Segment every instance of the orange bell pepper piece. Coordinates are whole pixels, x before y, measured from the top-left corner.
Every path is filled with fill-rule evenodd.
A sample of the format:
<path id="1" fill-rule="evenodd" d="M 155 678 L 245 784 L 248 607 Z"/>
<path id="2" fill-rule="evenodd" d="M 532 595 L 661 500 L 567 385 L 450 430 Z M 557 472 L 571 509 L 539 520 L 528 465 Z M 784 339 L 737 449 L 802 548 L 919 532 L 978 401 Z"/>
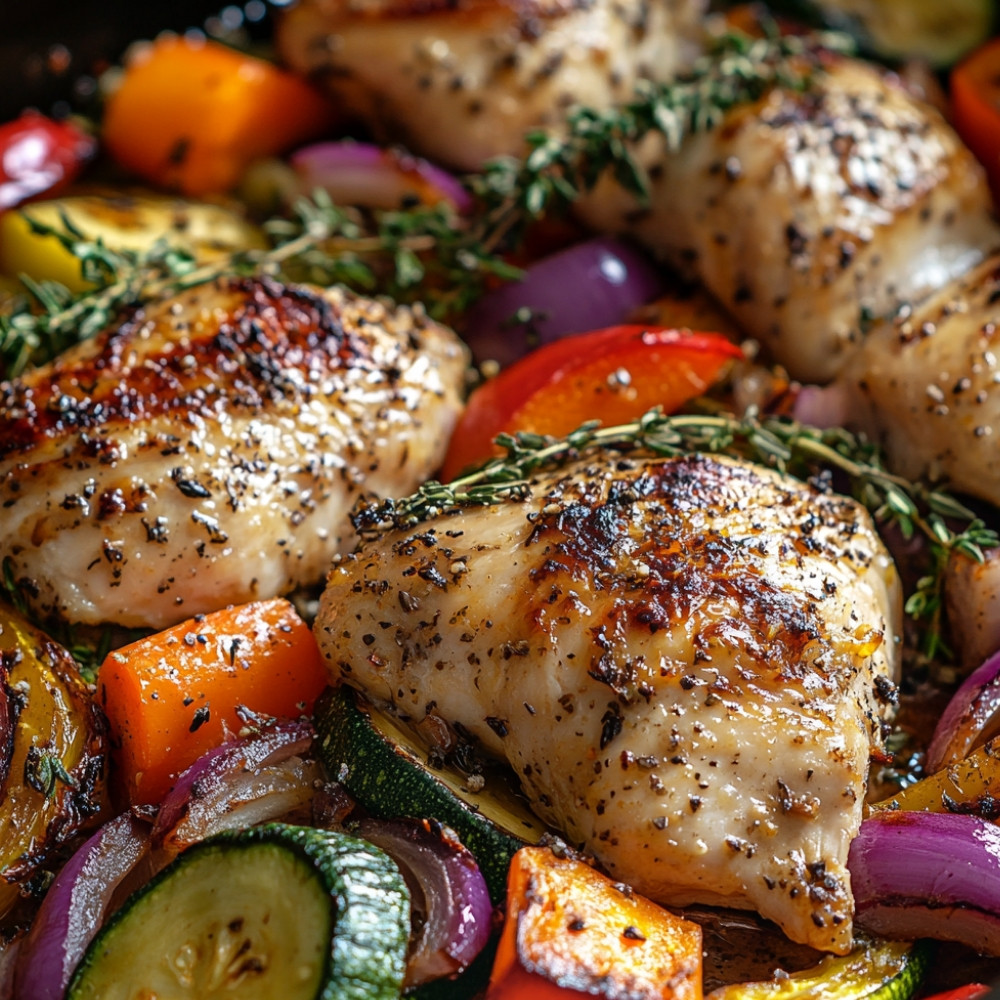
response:
<path id="1" fill-rule="evenodd" d="M 717 379 L 728 362 L 744 357 L 738 346 L 719 334 L 637 325 L 623 325 L 564 338 L 542 347 L 507 368 L 474 391 L 454 433 L 443 465 L 442 480 L 454 479 L 465 467 L 498 453 L 491 441 L 502 432 L 526 431 L 562 437 L 589 419 L 599 419 L 606 425 L 629 422 L 659 404 L 668 414 L 702 393 Z"/>
<path id="2" fill-rule="evenodd" d="M 573 997 L 597 994 L 609 1000 L 624 996 L 632 1000 L 702 1000 L 702 928 L 621 887 L 579 860 L 557 856 L 549 847 L 525 847 L 515 854 L 509 871 L 506 919 L 485 1000 L 569 1000 Z"/>
<path id="3" fill-rule="evenodd" d="M 107 148 L 118 162 L 159 187 L 193 196 L 227 192 L 239 181 L 246 167 L 256 159 L 276 155 L 303 141 L 325 134 L 337 119 L 331 103 L 307 82 L 266 61 L 237 52 L 219 43 L 182 37 L 162 37 L 128 64 L 121 84 L 107 102 L 102 133 Z"/>
<path id="4" fill-rule="evenodd" d="M 99 672 L 99 701 L 107 715 L 117 753 L 115 760 L 126 797 L 131 804 L 160 803 L 180 774 L 206 752 L 235 736 L 245 724 L 236 710 L 242 706 L 257 714 L 292 719 L 311 712 L 315 699 L 329 681 L 324 661 L 310 629 L 287 600 L 273 598 L 203 615 L 109 653 Z"/>

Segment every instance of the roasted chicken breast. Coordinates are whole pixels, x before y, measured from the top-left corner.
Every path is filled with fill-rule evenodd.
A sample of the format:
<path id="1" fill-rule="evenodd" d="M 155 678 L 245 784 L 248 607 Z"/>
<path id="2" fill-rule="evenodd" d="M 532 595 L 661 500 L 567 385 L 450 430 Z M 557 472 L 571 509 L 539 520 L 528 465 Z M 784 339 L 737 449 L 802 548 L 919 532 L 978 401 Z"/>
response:
<path id="1" fill-rule="evenodd" d="M 570 104 L 605 109 L 632 96 L 638 79 L 667 80 L 690 63 L 698 51 L 705 0 L 403 0 L 301 0 L 280 19 L 277 36 L 278 49 L 292 68 L 317 80 L 347 112 L 358 117 L 382 140 L 401 142 L 413 151 L 460 169 L 476 169 L 492 156 L 523 153 L 526 131 L 560 125 Z"/>
<path id="2" fill-rule="evenodd" d="M 894 694 L 900 609 L 897 575 L 864 510 L 851 501 L 747 463 L 712 457 L 648 458 L 592 455 L 567 468 L 537 476 L 526 498 L 430 518 L 411 530 L 396 529 L 336 561 L 322 600 L 315 630 L 333 675 L 395 711 L 423 731 L 451 725 L 511 764 L 534 808 L 544 819 L 595 854 L 612 876 L 667 904 L 709 903 L 756 909 L 797 941 L 840 953 L 851 946 L 853 906 L 846 854 L 860 823 L 870 752 L 882 745 L 882 723 Z"/>
<path id="3" fill-rule="evenodd" d="M 777 87 L 757 103 L 734 107 L 713 130 L 688 137 L 678 153 L 670 153 L 658 136 L 649 137 L 637 152 L 652 178 L 649 208 L 643 208 L 609 179 L 579 205 L 584 218 L 597 229 L 629 232 L 676 266 L 702 281 L 748 332 L 798 379 L 824 382 L 834 377 L 860 341 L 869 320 L 890 314 L 902 303 L 918 301 L 975 265 L 1000 242 L 989 192 L 981 168 L 936 110 L 911 96 L 893 77 L 865 63 L 835 58 L 804 92 Z"/>
<path id="4" fill-rule="evenodd" d="M 0 556 L 35 611 L 85 623 L 111 622 L 156 628 L 232 603 L 279 594 L 321 580 L 333 555 L 351 535 L 348 513 L 359 492 L 407 493 L 436 468 L 458 413 L 467 355 L 455 335 L 413 310 L 391 308 L 341 291 L 282 285 L 270 279 L 232 279 L 204 285 L 147 306 L 61 358 L 0 387 Z"/>

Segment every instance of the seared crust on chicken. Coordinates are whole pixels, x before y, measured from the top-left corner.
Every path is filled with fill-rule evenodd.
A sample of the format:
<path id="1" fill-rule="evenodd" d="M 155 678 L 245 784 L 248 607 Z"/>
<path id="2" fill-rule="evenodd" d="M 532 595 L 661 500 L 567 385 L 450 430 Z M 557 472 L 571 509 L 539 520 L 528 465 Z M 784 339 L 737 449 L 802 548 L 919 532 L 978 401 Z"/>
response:
<path id="1" fill-rule="evenodd" d="M 467 353 L 453 334 L 412 310 L 396 309 L 340 291 L 282 285 L 267 279 L 233 279 L 198 287 L 152 304 L 56 361 L 0 388 L 0 505 L 0 551 L 23 594 L 37 611 L 74 621 L 158 628 L 225 605 L 280 594 L 319 580 L 350 531 L 348 513 L 359 492 L 406 493 L 436 468 L 459 410 Z"/>
<path id="2" fill-rule="evenodd" d="M 333 673 L 417 725 L 434 716 L 510 762 L 538 814 L 595 855 L 612 875 L 663 903 L 702 902 L 757 909 L 797 941 L 840 953 L 850 947 L 853 903 L 846 863 L 849 843 L 859 827 L 870 752 L 882 744 L 881 724 L 893 695 L 900 611 L 898 579 L 865 511 L 851 501 L 750 464 L 714 457 L 659 459 L 593 455 L 568 468 L 537 477 L 526 500 L 464 510 L 367 542 L 332 569 L 315 629 Z"/>
<path id="3" fill-rule="evenodd" d="M 777 88 L 758 103 L 733 108 L 714 130 L 688 138 L 678 153 L 670 154 L 655 136 L 639 150 L 652 179 L 650 209 L 642 210 L 609 180 L 579 206 L 587 221 L 601 230 L 628 231 L 674 264 L 698 277 L 744 327 L 796 378 L 822 382 L 833 378 L 859 342 L 869 319 L 891 314 L 901 303 L 917 301 L 975 265 L 1000 242 L 982 169 L 936 110 L 912 97 L 894 78 L 869 65 L 849 59 L 834 59 L 806 92 Z"/>
<path id="4" fill-rule="evenodd" d="M 316 79 L 347 112 L 361 118 L 380 140 L 402 142 L 413 151 L 460 169 L 476 169 L 492 156 L 523 153 L 523 137 L 529 129 L 557 127 L 572 103 L 603 109 L 632 97 L 638 79 L 667 80 L 690 63 L 696 54 L 705 0 L 359 0 L 300 0 L 278 23 L 277 48 L 293 68 Z"/>
<path id="5" fill-rule="evenodd" d="M 884 448 L 891 468 L 900 475 L 946 482 L 951 488 L 1000 505 L 1000 454 L 996 435 L 1000 434 L 1000 256 L 995 254 L 960 280 L 953 281 L 927 301 L 874 328 L 839 380 L 846 390 L 848 421 L 869 433 Z"/>

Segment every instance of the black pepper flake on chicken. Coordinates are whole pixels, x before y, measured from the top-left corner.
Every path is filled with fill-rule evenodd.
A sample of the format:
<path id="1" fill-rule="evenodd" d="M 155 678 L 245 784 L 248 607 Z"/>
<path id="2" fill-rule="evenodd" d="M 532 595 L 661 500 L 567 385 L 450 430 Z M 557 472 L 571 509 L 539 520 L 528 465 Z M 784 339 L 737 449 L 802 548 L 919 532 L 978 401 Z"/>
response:
<path id="1" fill-rule="evenodd" d="M 281 594 L 321 580 L 332 557 L 352 535 L 348 515 L 358 495 L 407 493 L 436 468 L 458 414 L 467 354 L 455 335 L 415 310 L 398 309 L 338 290 L 292 286 L 262 279 L 222 279 L 141 308 L 87 343 L 12 382 L 0 383 L 0 507 L 0 554 L 34 610 L 73 621 L 159 628 L 220 606 Z"/>
<path id="2" fill-rule="evenodd" d="M 419 725 L 432 701 L 434 717 L 511 764 L 537 813 L 572 842 L 595 854 L 612 876 L 667 904 L 712 903 L 756 909 L 796 940 L 842 954 L 850 946 L 853 906 L 846 864 L 848 845 L 859 827 L 871 752 L 882 746 L 887 689 L 897 669 L 900 591 L 896 572 L 865 511 L 851 500 L 743 462 L 714 457 L 605 459 L 599 453 L 532 480 L 528 497 L 427 520 L 420 531 L 450 538 L 448 555 L 430 546 L 422 557 L 440 566 L 461 558 L 466 570 L 445 589 L 409 571 L 412 560 L 402 555 L 403 530 L 369 541 L 333 567 L 317 621 L 316 633 L 334 674 Z M 524 654 L 505 655 L 514 643 Z"/>

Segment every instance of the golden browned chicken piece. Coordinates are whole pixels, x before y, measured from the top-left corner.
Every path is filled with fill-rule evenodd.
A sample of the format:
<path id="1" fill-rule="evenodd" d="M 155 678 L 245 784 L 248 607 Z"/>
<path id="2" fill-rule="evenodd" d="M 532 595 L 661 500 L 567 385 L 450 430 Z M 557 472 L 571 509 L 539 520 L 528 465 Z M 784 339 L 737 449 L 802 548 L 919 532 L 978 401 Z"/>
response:
<path id="1" fill-rule="evenodd" d="M 199 612 L 286 592 L 321 579 L 333 555 L 352 534 L 347 514 L 362 490 L 382 494 L 408 492 L 437 467 L 460 408 L 459 395 L 468 356 L 454 334 L 412 310 L 398 309 L 339 291 L 281 284 L 269 279 L 232 279 L 204 285 L 148 306 L 58 360 L 11 383 L 0 383 L 0 554 L 33 609 L 77 622 L 163 627 Z"/>
<path id="2" fill-rule="evenodd" d="M 853 907 L 846 853 L 860 823 L 871 751 L 882 746 L 881 724 L 893 696 L 900 614 L 898 576 L 865 511 L 851 501 L 744 462 L 701 456 L 659 459 L 592 454 L 570 467 L 536 477 L 527 498 L 431 518 L 410 530 L 395 529 L 335 563 L 322 602 L 315 630 L 333 674 L 417 725 L 428 718 L 463 730 L 512 766 L 537 813 L 595 855 L 612 875 L 663 903 L 701 902 L 756 909 L 797 941 L 840 953 L 850 948 Z"/>
<path id="3" fill-rule="evenodd" d="M 981 168 L 936 110 L 911 96 L 894 77 L 859 61 L 836 58 L 805 92 L 777 88 L 757 103 L 735 107 L 714 130 L 689 137 L 675 155 L 654 135 L 641 146 L 640 157 L 651 172 L 652 199 L 647 211 L 609 180 L 580 206 L 585 219 L 600 230 L 628 231 L 672 263 L 697 277 L 768 352 L 798 379 L 824 382 L 834 377 L 857 346 L 870 319 L 890 314 L 902 303 L 918 301 L 973 266 L 1000 243 L 1000 235 Z"/>
<path id="4" fill-rule="evenodd" d="M 404 143 L 409 149 L 456 168 L 477 169 L 487 158 L 523 152 L 523 134 L 534 128 L 557 126 L 571 104 L 603 109 L 632 97 L 638 79 L 668 80 L 695 58 L 701 36 L 705 0 L 418 0 L 300 0 L 280 21 L 277 32 L 278 49 L 293 68 L 319 82 L 347 112 L 362 119 L 379 139 Z"/>

